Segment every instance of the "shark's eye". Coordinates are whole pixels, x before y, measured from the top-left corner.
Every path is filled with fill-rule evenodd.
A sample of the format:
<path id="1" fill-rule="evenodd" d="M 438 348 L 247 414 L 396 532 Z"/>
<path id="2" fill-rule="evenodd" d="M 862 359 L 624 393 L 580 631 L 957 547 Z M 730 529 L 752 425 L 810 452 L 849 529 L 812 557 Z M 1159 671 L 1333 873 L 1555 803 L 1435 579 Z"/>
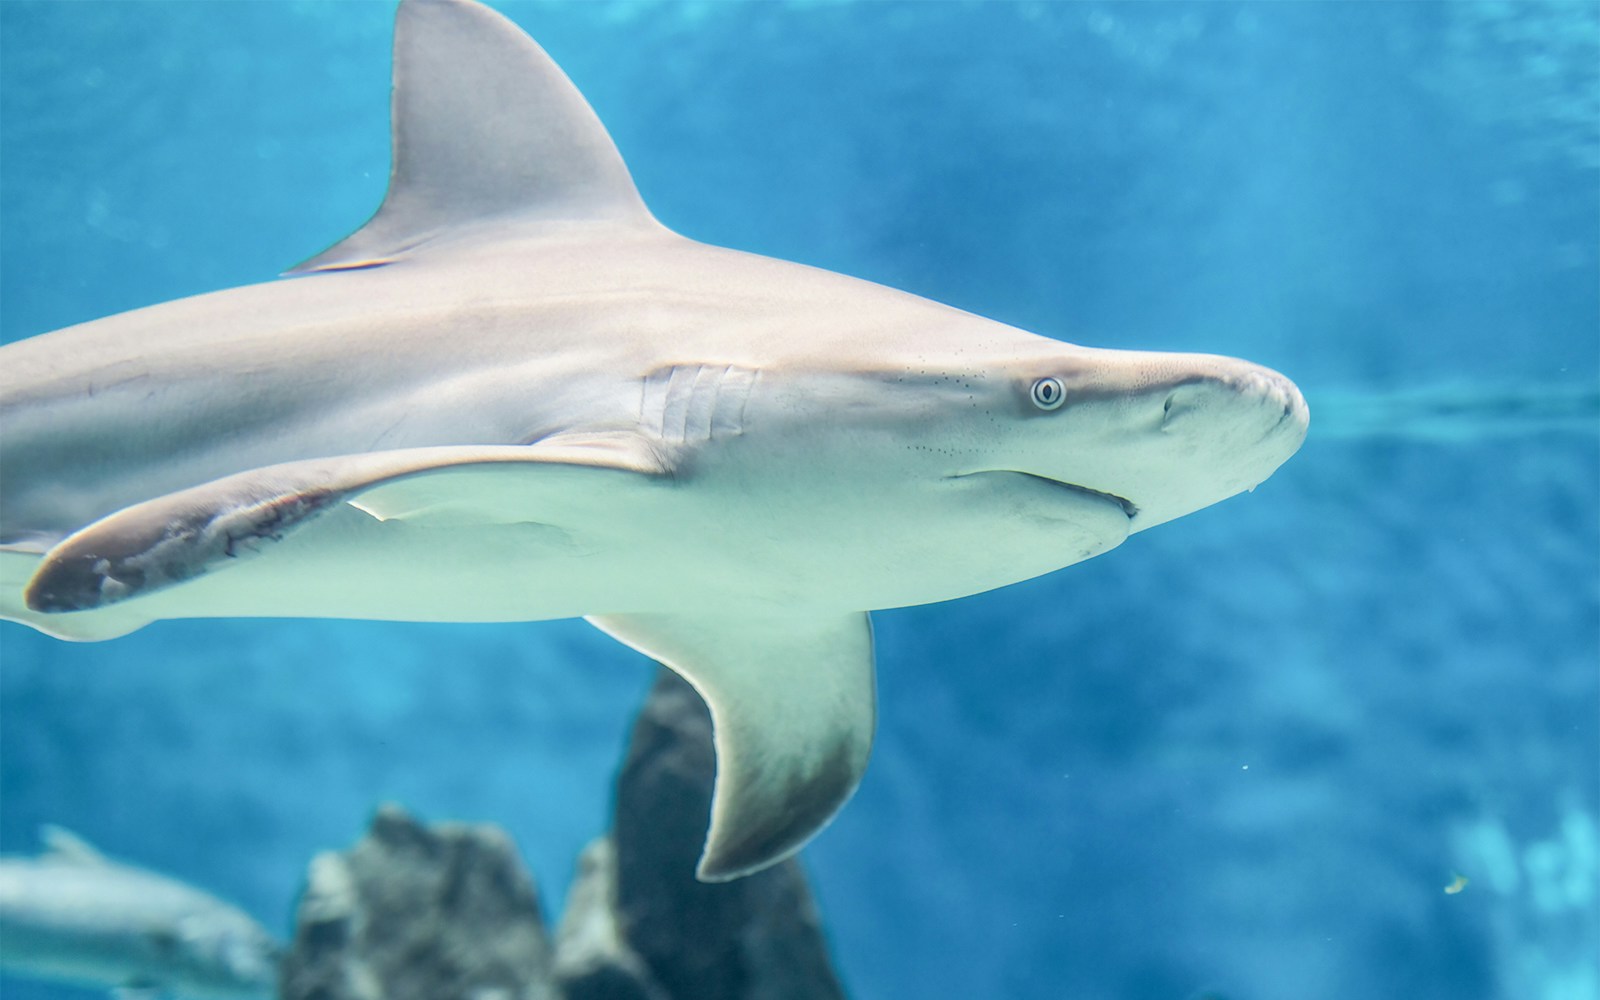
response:
<path id="1" fill-rule="evenodd" d="M 1043 377 L 1034 382 L 1031 391 L 1031 397 L 1034 404 L 1041 409 L 1047 411 L 1059 408 L 1063 403 L 1065 396 L 1064 386 L 1060 380 L 1054 377 Z"/>

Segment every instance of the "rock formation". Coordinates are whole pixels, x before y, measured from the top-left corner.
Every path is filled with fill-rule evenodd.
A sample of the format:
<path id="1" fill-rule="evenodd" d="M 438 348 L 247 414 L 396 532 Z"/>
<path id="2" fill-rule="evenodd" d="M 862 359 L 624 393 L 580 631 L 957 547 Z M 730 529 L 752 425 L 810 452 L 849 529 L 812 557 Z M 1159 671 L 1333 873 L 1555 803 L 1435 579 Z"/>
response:
<path id="1" fill-rule="evenodd" d="M 509 838 L 497 826 L 453 824 L 425 827 L 397 806 L 381 806 L 366 837 L 346 852 L 326 852 L 314 858 L 299 908 L 293 945 L 284 965 L 281 993 L 284 1000 L 556 1000 L 548 940 L 539 911 L 536 891 Z"/>
<path id="2" fill-rule="evenodd" d="M 801 868 L 794 859 L 729 884 L 702 884 L 693 877 L 708 818 L 715 766 L 709 712 L 691 687 L 664 668 L 634 729 L 618 783 L 613 830 L 585 849 L 553 950 L 541 920 L 536 889 L 507 836 L 495 826 L 423 825 L 395 805 L 380 807 L 367 836 L 346 852 L 326 852 L 313 859 L 281 985 L 281 1000 L 843 1000 L 844 994 L 829 960 L 820 921 Z"/>
<path id="3" fill-rule="evenodd" d="M 557 971 L 570 1000 L 828 1000 L 845 996 L 828 957 L 820 919 L 799 863 L 793 860 L 731 883 L 707 884 L 694 880 L 694 869 L 705 835 L 715 768 L 709 712 L 689 684 L 664 668 L 637 722 L 618 783 L 612 833 L 587 849 L 561 925 L 557 948 Z"/>

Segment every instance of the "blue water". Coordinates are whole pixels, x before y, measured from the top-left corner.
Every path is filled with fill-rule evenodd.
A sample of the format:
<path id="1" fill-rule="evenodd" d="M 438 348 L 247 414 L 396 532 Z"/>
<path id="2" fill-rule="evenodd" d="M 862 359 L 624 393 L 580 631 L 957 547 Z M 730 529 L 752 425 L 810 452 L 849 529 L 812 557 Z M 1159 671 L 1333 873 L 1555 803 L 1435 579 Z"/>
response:
<path id="1" fill-rule="evenodd" d="M 1027 328 L 1084 344 L 1236 353 L 1285 371 L 1311 399 L 1313 428 L 1304 450 L 1260 490 L 1133 539 L 1110 556 L 977 599 L 878 615 L 882 730 L 866 783 L 835 825 L 806 852 L 844 977 L 858 998 L 1595 1000 L 1600 987 L 1600 12 L 1595 4 L 657 4 L 501 4 L 562 63 L 607 123 L 657 216 L 689 236 L 873 278 Z M 61 823 L 115 853 L 218 890 L 284 933 L 311 853 L 350 842 L 377 801 L 398 798 L 429 817 L 492 820 L 510 828 L 557 913 L 579 848 L 605 824 L 611 771 L 651 670 L 645 662 L 576 622 L 485 627 L 222 621 L 160 623 L 110 644 L 70 645 L 0 625 L 0 849 L 31 850 L 39 823 Z M 5 3 L 0 3 L 0 335 L 8 340 L 181 295 L 267 279 L 354 229 L 380 200 L 387 172 L 387 3 Z M 85 996 L 3 979 L 6 1000 Z"/>

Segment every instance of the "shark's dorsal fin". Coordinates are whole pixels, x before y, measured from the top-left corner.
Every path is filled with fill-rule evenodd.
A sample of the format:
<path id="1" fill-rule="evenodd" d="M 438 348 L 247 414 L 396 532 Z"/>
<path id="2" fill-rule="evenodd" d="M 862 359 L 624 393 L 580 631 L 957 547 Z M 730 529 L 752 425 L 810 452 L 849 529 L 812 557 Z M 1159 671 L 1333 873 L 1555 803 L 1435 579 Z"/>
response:
<path id="1" fill-rule="evenodd" d="M 40 838 L 48 855 L 57 860 L 82 865 L 103 865 L 109 863 L 108 859 L 98 850 L 81 837 L 62 827 L 54 825 L 45 825 L 40 828 Z"/>
<path id="2" fill-rule="evenodd" d="M 402 0 L 396 22 L 391 108 L 392 164 L 387 197 L 373 217 L 351 236 L 291 270 L 289 274 L 368 267 L 387 263 L 440 237 L 457 235 L 481 226 L 597 221 L 648 226 L 655 225 L 608 133 L 582 95 L 550 57 L 513 23 L 490 8 L 461 0 Z"/>

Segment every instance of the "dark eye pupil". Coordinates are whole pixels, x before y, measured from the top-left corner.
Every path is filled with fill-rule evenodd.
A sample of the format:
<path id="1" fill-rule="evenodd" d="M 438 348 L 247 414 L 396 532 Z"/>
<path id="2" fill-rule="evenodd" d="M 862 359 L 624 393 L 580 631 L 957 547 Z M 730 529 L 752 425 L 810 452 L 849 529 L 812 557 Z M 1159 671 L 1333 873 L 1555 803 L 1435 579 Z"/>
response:
<path id="1" fill-rule="evenodd" d="M 1033 399 L 1041 408 L 1052 409 L 1060 405 L 1063 397 L 1063 388 L 1057 379 L 1051 378 L 1043 378 L 1036 381 L 1032 388 Z"/>

